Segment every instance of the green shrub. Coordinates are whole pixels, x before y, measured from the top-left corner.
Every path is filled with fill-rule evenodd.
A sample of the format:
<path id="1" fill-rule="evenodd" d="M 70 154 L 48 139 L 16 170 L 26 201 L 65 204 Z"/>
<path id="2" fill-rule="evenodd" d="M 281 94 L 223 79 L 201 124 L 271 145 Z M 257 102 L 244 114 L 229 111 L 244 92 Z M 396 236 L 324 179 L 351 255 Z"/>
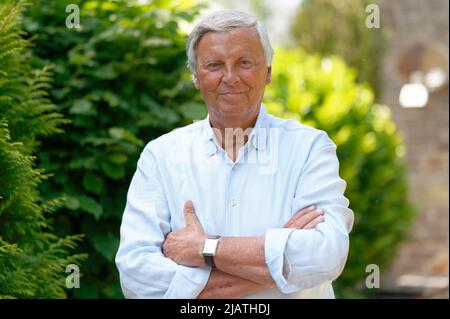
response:
<path id="1" fill-rule="evenodd" d="M 384 28 L 367 28 L 366 20 L 370 13 L 365 11 L 367 5 L 379 3 L 375 0 L 303 0 L 298 9 L 291 25 L 294 45 L 298 46 L 309 53 L 317 53 L 323 55 L 339 55 L 352 67 L 358 70 L 357 82 L 369 82 L 377 97 L 381 96 L 382 84 L 382 59 L 387 35 Z"/>
<path id="2" fill-rule="evenodd" d="M 43 180 L 49 177 L 43 170 L 34 166 L 36 149 L 39 144 L 39 138 L 61 132 L 59 126 L 66 122 L 47 98 L 51 76 L 48 66 L 41 69 L 33 69 L 29 62 L 30 57 L 29 42 L 23 39 L 20 15 L 26 4 L 22 1 L 18 2 L 8 1 L 0 5 L 0 298 L 62 298 L 66 296 L 65 286 L 66 266 L 72 263 L 80 263 L 82 255 L 68 255 L 81 236 L 69 236 L 59 238 L 51 232 L 51 221 L 48 217 L 48 213 L 52 213 L 61 206 L 62 198 L 55 198 L 45 201 L 41 199 L 38 189 Z"/>
<path id="3" fill-rule="evenodd" d="M 308 55 L 299 50 L 276 50 L 273 68 L 272 84 L 268 87 L 265 100 L 270 112 L 279 116 L 300 120 L 305 124 L 324 130 L 338 146 L 337 153 L 340 163 L 340 173 L 347 183 L 346 195 L 355 214 L 354 227 L 350 236 L 350 249 L 348 261 L 343 273 L 336 283 L 337 296 L 352 298 L 354 286 L 366 277 L 365 269 L 368 264 L 386 265 L 393 256 L 396 246 L 405 235 L 414 215 L 414 211 L 408 200 L 404 156 L 405 150 L 402 139 L 390 117 L 390 111 L 387 106 L 374 104 L 372 91 L 369 87 L 355 82 L 356 72 L 348 68 L 341 58 L 322 59 L 319 55 Z"/>
<path id="4" fill-rule="evenodd" d="M 153 1 L 148 4 L 138 5 L 133 1 L 52 1 L 36 0 L 28 12 L 27 31 L 36 35 L 34 53 L 41 58 L 32 61 L 37 65 L 50 61 L 55 64 L 55 83 L 51 95 L 61 113 L 73 121 L 66 128 L 67 134 L 45 140 L 39 156 L 40 162 L 45 168 L 55 173 L 55 178 L 42 185 L 41 190 L 49 199 L 62 190 L 68 198 L 62 213 L 56 216 L 56 225 L 61 234 L 85 233 L 87 239 L 80 249 L 89 253 L 89 258 L 80 268 L 84 275 L 80 289 L 74 290 L 74 297 L 122 297 L 113 258 L 118 246 L 119 226 L 126 199 L 126 193 L 140 152 L 147 141 L 173 129 L 205 116 L 206 112 L 201 97 L 193 87 L 185 67 L 186 61 L 184 47 L 186 35 L 180 31 L 180 25 L 193 19 L 199 8 L 182 7 L 176 2 L 168 0 Z M 273 84 L 269 87 L 265 99 L 271 112 L 280 116 L 300 119 L 307 124 L 326 130 L 339 146 L 338 155 L 341 161 L 341 174 L 348 182 L 347 193 L 356 216 L 354 229 L 351 235 L 351 250 L 346 269 L 337 283 L 338 296 L 350 296 L 353 286 L 366 275 L 364 267 L 372 262 L 382 266 L 389 260 L 412 218 L 412 211 L 406 199 L 407 195 L 403 162 L 401 156 L 404 151 L 401 139 L 389 117 L 389 108 L 373 104 L 373 94 L 369 88 L 355 83 L 355 72 L 350 70 L 338 59 L 324 60 L 298 52 L 278 51 L 275 59 Z M 70 2 L 80 5 L 80 29 L 69 29 L 65 27 L 66 7 Z"/>
<path id="5" fill-rule="evenodd" d="M 39 158 L 45 168 L 55 173 L 55 177 L 42 187 L 42 192 L 51 198 L 55 192 L 63 191 L 68 199 L 62 214 L 56 217 L 56 226 L 62 234 L 85 233 L 87 239 L 80 250 L 89 253 L 89 258 L 80 268 L 84 275 L 80 289 L 74 290 L 74 297 L 122 297 L 114 258 L 119 244 L 119 227 L 126 199 L 126 193 L 140 153 L 145 143 L 176 127 L 185 125 L 206 115 L 206 111 L 186 69 L 185 46 L 186 35 L 181 32 L 179 25 L 191 21 L 199 8 L 182 7 L 179 3 L 167 0 L 151 1 L 147 4 L 139 5 L 134 1 L 119 0 L 115 1 L 51 1 L 42 0 L 34 2 L 28 13 L 28 32 L 37 36 L 34 51 L 42 60 L 48 60 L 55 64 L 55 81 L 52 97 L 60 112 L 73 121 L 66 129 L 67 135 L 45 140 Z M 67 29 L 65 23 L 68 14 L 64 10 L 69 3 L 79 4 L 81 29 Z"/>

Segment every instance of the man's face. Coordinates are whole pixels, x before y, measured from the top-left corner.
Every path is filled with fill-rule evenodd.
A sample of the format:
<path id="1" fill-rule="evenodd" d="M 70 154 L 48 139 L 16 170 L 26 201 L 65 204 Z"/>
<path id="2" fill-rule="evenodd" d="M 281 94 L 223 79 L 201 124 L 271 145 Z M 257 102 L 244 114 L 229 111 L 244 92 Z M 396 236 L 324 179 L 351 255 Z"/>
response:
<path id="1" fill-rule="evenodd" d="M 264 54 L 257 31 L 253 28 L 237 28 L 224 32 L 208 32 L 199 41 L 197 49 L 197 75 L 196 86 L 202 94 L 211 117 L 217 120 L 229 120 L 246 121 L 257 116 L 264 92 L 265 85 L 270 83 L 270 69 L 266 66 Z"/>

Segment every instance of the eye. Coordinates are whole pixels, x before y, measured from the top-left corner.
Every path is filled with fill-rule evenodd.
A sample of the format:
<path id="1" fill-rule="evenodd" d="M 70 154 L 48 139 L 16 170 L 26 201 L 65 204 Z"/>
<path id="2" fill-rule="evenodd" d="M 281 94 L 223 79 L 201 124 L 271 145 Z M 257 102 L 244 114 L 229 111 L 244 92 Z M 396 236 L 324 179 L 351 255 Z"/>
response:
<path id="1" fill-rule="evenodd" d="M 249 60 L 241 60 L 240 63 L 240 65 L 244 67 L 248 67 L 252 65 L 252 62 Z"/>
<path id="2" fill-rule="evenodd" d="M 206 66 L 208 70 L 216 70 L 220 68 L 221 64 L 220 62 L 210 62 L 212 63 L 208 63 Z"/>

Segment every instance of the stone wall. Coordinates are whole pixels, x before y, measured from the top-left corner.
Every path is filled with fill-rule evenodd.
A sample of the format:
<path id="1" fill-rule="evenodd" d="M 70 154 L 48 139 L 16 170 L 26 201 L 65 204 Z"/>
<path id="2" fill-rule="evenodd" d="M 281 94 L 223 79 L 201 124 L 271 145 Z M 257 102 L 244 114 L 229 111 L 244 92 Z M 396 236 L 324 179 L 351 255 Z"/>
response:
<path id="1" fill-rule="evenodd" d="M 384 89 L 381 102 L 390 106 L 394 120 L 403 135 L 407 150 L 406 157 L 409 167 L 410 196 L 418 211 L 418 216 L 410 232 L 410 238 L 399 247 L 397 257 L 390 269 L 382 272 L 382 285 L 387 289 L 398 288 L 401 275 L 410 274 L 428 277 L 437 276 L 448 281 L 449 237 L 449 96 L 448 83 L 438 91 L 430 93 L 428 104 L 423 108 L 403 108 L 399 103 L 399 92 L 406 80 L 398 66 L 405 52 L 418 45 L 427 46 L 440 50 L 447 61 L 447 75 L 448 77 L 449 29 L 449 0 L 384 0 L 380 2 L 381 16 L 381 25 L 390 35 L 383 63 L 383 81 Z M 448 285 L 447 288 L 429 297 L 448 297 Z"/>

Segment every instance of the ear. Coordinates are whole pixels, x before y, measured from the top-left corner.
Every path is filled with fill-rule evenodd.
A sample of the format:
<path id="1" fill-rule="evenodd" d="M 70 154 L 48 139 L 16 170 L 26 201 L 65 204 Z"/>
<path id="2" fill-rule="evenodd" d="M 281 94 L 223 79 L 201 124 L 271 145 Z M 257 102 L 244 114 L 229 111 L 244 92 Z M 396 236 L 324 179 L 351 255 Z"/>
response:
<path id="1" fill-rule="evenodd" d="M 271 83 L 271 68 L 272 70 L 271 66 L 269 67 L 267 67 L 267 72 L 268 70 L 267 74 L 266 79 L 266 85 Z"/>

